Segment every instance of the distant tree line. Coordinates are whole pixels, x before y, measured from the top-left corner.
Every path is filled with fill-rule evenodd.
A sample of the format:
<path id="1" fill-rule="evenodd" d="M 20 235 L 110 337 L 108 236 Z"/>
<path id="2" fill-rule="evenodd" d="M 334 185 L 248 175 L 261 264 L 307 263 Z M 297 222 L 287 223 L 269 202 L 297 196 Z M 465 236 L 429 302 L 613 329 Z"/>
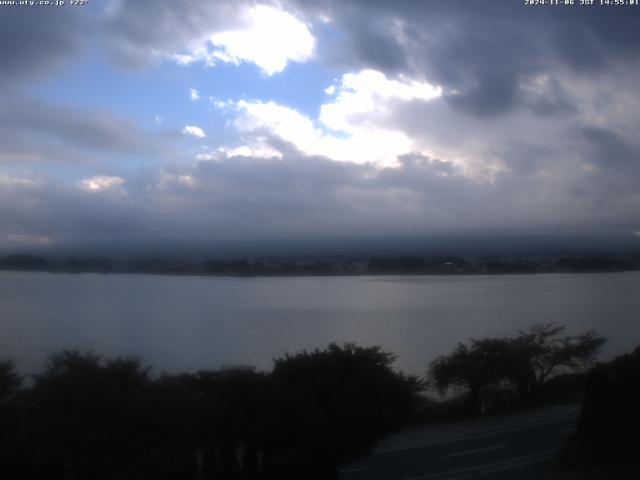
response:
<path id="1" fill-rule="evenodd" d="M 393 356 L 377 347 L 365 348 L 349 344 L 341 346 L 333 344 L 326 349 L 277 358 L 272 372 L 262 373 L 248 367 L 156 376 L 138 360 L 129 358 L 104 359 L 91 353 L 65 351 L 51 356 L 43 373 L 34 377 L 31 385 L 26 387 L 10 361 L 0 362 L 0 477 L 19 479 L 246 479 L 337 479 L 337 466 L 354 460 L 367 453 L 382 437 L 403 426 L 409 419 L 418 401 L 422 383 L 415 377 L 407 376 L 392 369 Z"/>
<path id="2" fill-rule="evenodd" d="M 558 272 L 603 272 L 633 270 L 640 270 L 640 254 L 610 255 L 588 255 L 555 257 L 525 258 L 499 257 L 465 258 L 457 256 L 419 256 L 349 257 L 345 256 L 320 258 L 312 257 L 272 259 L 175 259 L 154 257 L 131 259 L 112 259 L 104 257 L 87 257 L 49 258 L 28 254 L 16 254 L 0 257 L 0 269 L 30 271 L 121 273 L 224 275 L 341 275 L 364 274 L 504 274 Z"/>

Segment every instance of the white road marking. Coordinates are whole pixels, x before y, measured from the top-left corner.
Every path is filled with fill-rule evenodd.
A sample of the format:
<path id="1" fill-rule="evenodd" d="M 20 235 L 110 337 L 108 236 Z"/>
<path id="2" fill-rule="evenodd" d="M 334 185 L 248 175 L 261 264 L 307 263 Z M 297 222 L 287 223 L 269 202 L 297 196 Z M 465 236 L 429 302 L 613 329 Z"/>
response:
<path id="1" fill-rule="evenodd" d="M 446 444 L 464 441 L 498 435 L 504 433 L 526 429 L 558 422 L 566 420 L 574 417 L 578 417 L 578 413 L 565 415 L 552 419 L 533 423 L 514 427 L 510 427 L 489 432 L 482 434 L 473 434 L 445 441 L 426 443 L 408 447 L 379 450 L 373 453 L 375 455 L 384 454 L 417 449 Z"/>
<path id="2" fill-rule="evenodd" d="M 481 470 L 496 471 L 508 469 L 530 464 L 536 463 L 547 460 L 560 451 L 560 449 L 554 449 L 519 457 L 515 457 L 510 459 L 473 466 L 460 469 L 421 476 L 407 478 L 403 480 L 426 480 L 440 477 L 444 477 L 461 473 L 473 472 Z"/>
<path id="3" fill-rule="evenodd" d="M 551 459 L 556 457 L 557 453 L 561 452 L 560 448 L 553 453 L 544 455 L 531 459 L 525 459 L 508 463 L 509 464 L 498 465 L 480 469 L 479 472 L 482 476 L 483 475 L 500 472 L 510 470 L 521 467 L 543 462 Z"/>
<path id="4" fill-rule="evenodd" d="M 457 453 L 444 456 L 443 458 L 451 458 L 456 457 L 478 453 L 502 448 L 507 447 L 507 444 L 499 444 L 501 445 L 497 445 L 480 449 L 473 450 L 462 452 Z"/>

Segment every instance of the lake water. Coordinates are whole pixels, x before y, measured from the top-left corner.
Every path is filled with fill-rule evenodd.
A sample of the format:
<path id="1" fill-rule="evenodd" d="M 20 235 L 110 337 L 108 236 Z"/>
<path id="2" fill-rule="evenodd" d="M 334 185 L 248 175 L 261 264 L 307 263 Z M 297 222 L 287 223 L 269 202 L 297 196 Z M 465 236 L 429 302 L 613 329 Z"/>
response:
<path id="1" fill-rule="evenodd" d="M 326 346 L 330 342 L 355 342 L 364 346 L 378 345 L 398 355 L 396 366 L 409 373 L 424 374 L 431 359 L 450 350 L 457 342 L 473 337 L 509 335 L 540 321 L 556 321 L 568 324 L 568 333 L 580 333 L 593 328 L 610 340 L 603 352 L 604 359 L 631 349 L 640 343 L 640 272 L 601 274 L 550 274 L 495 276 L 384 276 L 241 278 L 170 276 L 24 273 L 0 272 L 0 358 L 13 357 L 22 373 L 38 372 L 48 354 L 66 348 L 89 350 L 108 356 L 137 355 L 158 371 L 186 371 L 230 365 L 247 364 L 269 370 L 273 358 L 306 349 Z"/>

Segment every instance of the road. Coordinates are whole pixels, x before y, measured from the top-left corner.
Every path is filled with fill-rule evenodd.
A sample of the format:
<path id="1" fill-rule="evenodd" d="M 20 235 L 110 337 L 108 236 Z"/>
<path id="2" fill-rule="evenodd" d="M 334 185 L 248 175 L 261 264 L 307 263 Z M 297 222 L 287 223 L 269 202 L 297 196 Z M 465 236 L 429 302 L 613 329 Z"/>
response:
<path id="1" fill-rule="evenodd" d="M 521 425 L 516 425 L 452 440 L 378 451 L 373 455 L 340 470 L 340 480 L 437 480 L 475 478 L 498 479 L 516 478 L 520 480 L 531 478 L 542 478 L 545 465 L 552 461 L 559 453 L 567 436 L 574 431 L 578 417 L 576 412 Z"/>

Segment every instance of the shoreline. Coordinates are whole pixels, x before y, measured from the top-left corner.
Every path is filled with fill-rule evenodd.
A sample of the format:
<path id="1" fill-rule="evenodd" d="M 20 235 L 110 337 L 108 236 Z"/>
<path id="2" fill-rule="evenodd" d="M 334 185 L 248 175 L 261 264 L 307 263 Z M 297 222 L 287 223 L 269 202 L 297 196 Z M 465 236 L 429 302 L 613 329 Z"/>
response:
<path id="1" fill-rule="evenodd" d="M 416 277 L 441 277 L 488 276 L 493 277 L 502 276 L 565 274 L 575 275 L 586 274 L 603 274 L 640 272 L 640 268 L 613 270 L 577 270 L 573 271 L 561 270 L 544 270 L 509 272 L 486 272 L 482 271 L 474 272 L 404 272 L 400 271 L 388 272 L 338 272 L 324 273 L 320 272 L 290 273 L 242 273 L 238 272 L 212 273 L 193 271 L 177 272 L 155 271 L 129 271 L 125 270 L 119 271 L 81 270 L 76 271 L 68 270 L 37 270 L 0 268 L 0 272 L 15 273 L 44 273 L 60 275 L 79 275 L 83 274 L 106 275 L 141 275 L 187 277 L 247 278 L 285 278 L 308 277 L 367 277 L 403 276 Z"/>

